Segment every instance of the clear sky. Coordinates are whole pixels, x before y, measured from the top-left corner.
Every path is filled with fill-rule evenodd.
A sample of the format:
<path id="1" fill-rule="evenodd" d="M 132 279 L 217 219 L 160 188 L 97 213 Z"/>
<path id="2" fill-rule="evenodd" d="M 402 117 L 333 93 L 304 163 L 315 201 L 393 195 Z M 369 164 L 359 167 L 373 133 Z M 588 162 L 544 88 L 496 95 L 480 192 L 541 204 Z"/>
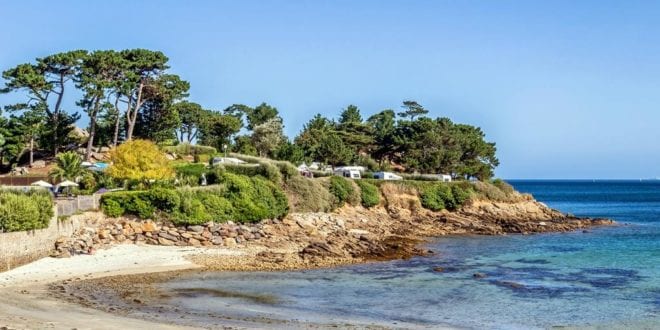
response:
<path id="1" fill-rule="evenodd" d="M 0 70 L 52 53 L 74 49 L 107 49 L 146 48 L 162 51 L 169 56 L 173 72 L 191 82 L 190 100 L 219 111 L 232 103 L 255 105 L 265 100 L 279 109 L 285 121 L 287 135 L 294 136 L 315 112 L 334 117 L 348 104 L 358 104 L 365 117 L 386 108 L 398 108 L 403 99 L 414 99 L 429 109 L 431 114 L 482 127 L 490 140 L 497 142 L 501 165 L 495 173 L 502 178 L 644 178 L 660 176 L 660 4 L 656 1 L 396 1 L 60 1 L 0 1 Z M 0 96 L 0 105 L 15 102 L 15 96 Z M 72 111 L 75 96 L 66 101 Z"/>

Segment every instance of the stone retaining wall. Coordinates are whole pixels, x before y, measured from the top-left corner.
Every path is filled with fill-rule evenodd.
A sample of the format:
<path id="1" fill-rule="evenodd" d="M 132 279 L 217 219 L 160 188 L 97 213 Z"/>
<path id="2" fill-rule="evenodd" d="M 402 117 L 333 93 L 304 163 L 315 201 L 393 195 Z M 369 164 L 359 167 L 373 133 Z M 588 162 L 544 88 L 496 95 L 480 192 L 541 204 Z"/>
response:
<path id="1" fill-rule="evenodd" d="M 0 271 L 5 271 L 47 256 L 51 252 L 56 241 L 63 236 L 71 236 L 83 226 L 80 219 L 74 218 L 58 221 L 57 214 L 52 218 L 48 227 L 44 229 L 28 231 L 4 233 L 0 233 Z"/>
<path id="2" fill-rule="evenodd" d="M 279 220 L 268 220 L 257 224 L 239 225 L 230 221 L 225 223 L 215 223 L 211 222 L 201 225 L 177 226 L 149 221 L 136 221 L 128 219 L 109 219 L 105 223 L 93 225 L 89 224 L 79 229 L 72 235 L 63 236 L 55 242 L 51 256 L 66 257 L 76 254 L 83 254 L 90 253 L 96 249 L 118 244 L 144 244 L 170 246 L 219 246 L 232 247 L 243 244 L 248 241 L 257 240 L 270 236 L 264 229 L 264 225 Z"/>

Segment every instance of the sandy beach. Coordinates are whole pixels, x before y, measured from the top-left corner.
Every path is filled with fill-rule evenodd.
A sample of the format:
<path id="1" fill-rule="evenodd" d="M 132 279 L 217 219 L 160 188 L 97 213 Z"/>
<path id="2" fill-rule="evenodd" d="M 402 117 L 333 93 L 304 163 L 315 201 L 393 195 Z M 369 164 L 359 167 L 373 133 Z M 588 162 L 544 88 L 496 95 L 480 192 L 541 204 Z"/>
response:
<path id="1" fill-rule="evenodd" d="M 186 327 L 151 322 L 118 316 L 105 312 L 56 299 L 48 294 L 47 284 L 68 279 L 87 279 L 118 275 L 171 271 L 198 268 L 199 266 L 186 259 L 193 254 L 208 253 L 216 255 L 235 255 L 241 252 L 223 249 L 206 249 L 137 245 L 119 245 L 107 250 L 102 250 L 93 255 L 81 255 L 63 259 L 45 258 L 24 266 L 0 274 L 0 325 L 12 329 L 119 329 L 142 328 L 181 329 Z"/>

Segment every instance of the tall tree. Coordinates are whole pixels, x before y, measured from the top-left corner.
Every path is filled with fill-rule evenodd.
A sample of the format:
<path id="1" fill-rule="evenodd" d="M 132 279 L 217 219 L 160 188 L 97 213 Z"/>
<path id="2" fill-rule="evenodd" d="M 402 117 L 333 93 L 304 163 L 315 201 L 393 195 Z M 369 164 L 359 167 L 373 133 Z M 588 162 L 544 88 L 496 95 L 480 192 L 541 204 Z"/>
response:
<path id="1" fill-rule="evenodd" d="M 354 105 L 350 105 L 344 109 L 340 115 L 339 123 L 341 124 L 354 123 L 362 123 L 363 120 L 358 107 Z"/>
<path id="2" fill-rule="evenodd" d="M 116 82 L 122 77 L 122 71 L 123 59 L 114 51 L 111 50 L 107 51 L 96 51 L 88 55 L 83 61 L 77 77 L 77 87 L 81 88 L 84 93 L 83 97 L 78 103 L 85 111 L 88 115 L 89 119 L 89 126 L 88 130 L 89 136 L 86 149 L 85 159 L 89 160 L 94 142 L 97 125 L 97 118 L 100 111 L 108 108 L 105 100 L 112 87 L 116 86 Z"/>
<path id="3" fill-rule="evenodd" d="M 390 159 L 396 150 L 395 147 L 393 134 L 394 134 L 396 126 L 396 115 L 394 111 L 387 109 L 368 118 L 367 122 L 372 128 L 375 146 L 372 152 L 372 156 L 378 161 L 380 166 L 382 167 L 385 160 Z"/>
<path id="4" fill-rule="evenodd" d="M 126 140 L 132 139 L 139 112 L 149 97 L 145 91 L 152 83 L 153 85 L 169 66 L 167 65 L 168 59 L 162 52 L 143 49 L 132 49 L 119 52 L 123 59 L 123 79 L 118 85 L 119 90 L 118 95 L 125 98 L 126 108 L 125 114 L 127 125 L 126 130 Z"/>
<path id="5" fill-rule="evenodd" d="M 180 121 L 179 128 L 177 131 L 177 135 L 179 142 L 186 142 L 191 143 L 196 140 L 201 127 L 204 126 L 207 119 L 207 112 L 205 112 L 199 104 L 186 101 L 182 101 L 172 105 L 172 110 L 178 113 L 178 117 Z"/>
<path id="6" fill-rule="evenodd" d="M 405 100 L 407 101 L 403 101 L 403 106 L 401 107 L 405 110 L 398 115 L 405 118 L 410 118 L 410 120 L 415 120 L 415 117 L 427 115 L 429 111 L 427 110 L 421 105 L 415 101 L 409 100 Z"/>
<path id="7" fill-rule="evenodd" d="M 33 106 L 38 102 L 47 114 L 49 131 L 45 133 L 50 135 L 50 141 L 52 145 L 52 151 L 55 155 L 65 142 L 66 135 L 70 130 L 67 124 L 75 118 L 75 114 L 70 116 L 63 112 L 62 104 L 67 84 L 76 74 L 83 60 L 88 54 L 83 49 L 56 54 L 37 59 L 35 64 L 29 63 L 21 64 L 3 72 L 3 77 L 6 81 L 5 87 L 7 91 L 26 91 L 28 95 L 28 104 Z"/>
<path id="8" fill-rule="evenodd" d="M 253 144 L 261 157 L 270 156 L 276 149 L 279 145 L 285 141 L 285 136 L 284 138 L 282 119 L 278 117 L 274 117 L 265 122 L 254 127 L 251 139 Z"/>
<path id="9" fill-rule="evenodd" d="M 241 120 L 235 116 L 229 115 L 224 115 L 220 113 L 207 110 L 203 110 L 201 115 L 204 119 L 199 129 L 199 140 L 202 144 L 215 147 L 218 150 L 223 150 L 223 145 L 229 145 L 232 137 L 241 130 L 242 124 Z"/>
<path id="10" fill-rule="evenodd" d="M 143 99 L 145 100 L 138 114 L 134 136 L 159 142 L 176 138 L 175 134 L 180 122 L 177 111 L 171 107 L 176 102 L 188 96 L 188 91 L 190 86 L 188 82 L 182 80 L 179 76 L 171 74 L 164 74 L 145 85 L 143 93 Z"/>

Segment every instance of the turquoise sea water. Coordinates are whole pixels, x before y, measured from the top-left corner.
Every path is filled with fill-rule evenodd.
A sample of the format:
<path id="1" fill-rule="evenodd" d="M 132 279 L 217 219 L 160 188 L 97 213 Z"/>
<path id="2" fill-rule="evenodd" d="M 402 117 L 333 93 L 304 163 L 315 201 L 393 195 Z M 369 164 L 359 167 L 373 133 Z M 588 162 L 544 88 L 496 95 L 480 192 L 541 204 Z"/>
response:
<path id="1" fill-rule="evenodd" d="M 554 208 L 581 216 L 612 218 L 623 225 L 562 234 L 456 237 L 445 237 L 434 240 L 428 247 L 439 253 L 431 257 L 311 271 L 266 273 L 209 273 L 179 278 L 165 285 L 172 290 L 203 288 L 235 292 L 268 298 L 262 301 L 242 298 L 223 298 L 207 295 L 179 295 L 170 302 L 186 310 L 209 314 L 234 310 L 241 313 L 315 321 L 319 315 L 332 320 L 377 320 L 393 326 L 416 326 L 432 328 L 444 325 L 469 328 L 516 329 L 545 328 L 556 326 L 640 328 L 660 328 L 660 181 L 639 182 L 512 181 L 519 191 L 532 193 L 536 198 Z M 433 267 L 443 267 L 443 272 L 434 272 Z M 475 273 L 485 274 L 484 278 L 474 278 Z"/>

